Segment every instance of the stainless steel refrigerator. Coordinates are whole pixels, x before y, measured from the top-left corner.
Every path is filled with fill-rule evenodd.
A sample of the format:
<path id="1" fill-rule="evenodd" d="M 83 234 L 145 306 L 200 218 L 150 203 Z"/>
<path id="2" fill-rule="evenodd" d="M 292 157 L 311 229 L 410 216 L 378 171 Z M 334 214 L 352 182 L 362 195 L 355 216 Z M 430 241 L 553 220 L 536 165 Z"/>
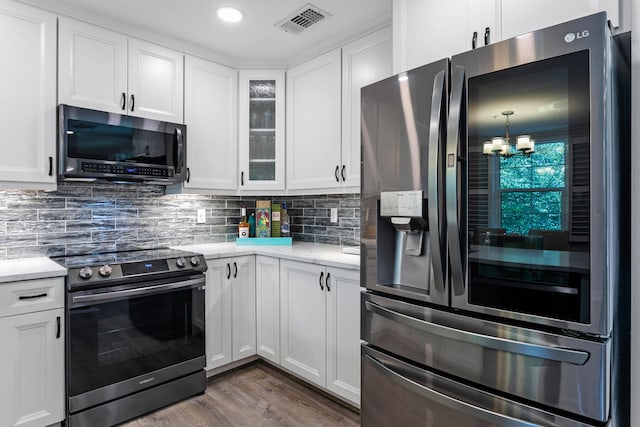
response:
<path id="1" fill-rule="evenodd" d="M 629 421 L 629 203 L 628 64 L 621 41 L 611 35 L 604 12 L 483 47 L 393 76 L 362 89 L 361 277 L 364 287 L 361 309 L 362 366 L 362 426 L 577 426 L 626 425 Z"/>

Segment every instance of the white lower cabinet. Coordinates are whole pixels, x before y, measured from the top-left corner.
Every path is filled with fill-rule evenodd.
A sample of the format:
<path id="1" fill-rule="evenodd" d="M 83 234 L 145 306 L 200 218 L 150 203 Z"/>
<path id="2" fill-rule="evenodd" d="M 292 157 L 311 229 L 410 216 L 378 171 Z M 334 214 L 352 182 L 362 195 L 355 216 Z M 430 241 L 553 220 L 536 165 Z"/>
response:
<path id="1" fill-rule="evenodd" d="M 256 329 L 255 280 L 255 255 L 248 256 L 207 260 L 205 313 L 206 321 L 206 345 L 207 369 L 213 369 L 243 358 L 256 354 Z"/>
<path id="2" fill-rule="evenodd" d="M 257 354 L 273 363 L 280 364 L 280 281 L 279 266 L 280 262 L 278 258 L 257 255 L 256 258 L 256 312 L 257 334 Z"/>
<path id="3" fill-rule="evenodd" d="M 4 344 L 0 359 L 0 426 L 36 427 L 45 426 L 60 422 L 64 419 L 64 317 L 63 300 L 64 278 L 58 278 L 0 284 L 0 312 L 4 315 L 0 319 L 0 334 Z"/>
<path id="4" fill-rule="evenodd" d="M 359 296 L 360 292 L 358 271 L 323 266 L 315 264 L 286 260 L 280 260 L 280 309 L 281 365 L 301 377 L 342 397 L 356 405 L 360 404 Z"/>

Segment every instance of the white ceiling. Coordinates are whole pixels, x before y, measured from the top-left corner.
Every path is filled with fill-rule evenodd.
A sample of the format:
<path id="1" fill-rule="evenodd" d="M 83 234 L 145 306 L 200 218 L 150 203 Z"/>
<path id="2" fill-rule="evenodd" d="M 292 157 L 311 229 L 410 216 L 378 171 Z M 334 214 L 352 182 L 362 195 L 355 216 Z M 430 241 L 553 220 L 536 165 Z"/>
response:
<path id="1" fill-rule="evenodd" d="M 21 0 L 83 18 L 89 17 L 106 18 L 106 22 L 112 21 L 184 42 L 229 58 L 239 66 L 288 65 L 335 47 L 360 35 L 391 23 L 391 0 L 312 0 L 311 4 L 332 15 L 297 34 L 288 33 L 273 25 L 308 4 L 306 0 L 109 0 Z M 218 6 L 235 6 L 243 12 L 245 18 L 239 23 L 233 24 L 223 23 L 217 19 L 215 12 Z"/>

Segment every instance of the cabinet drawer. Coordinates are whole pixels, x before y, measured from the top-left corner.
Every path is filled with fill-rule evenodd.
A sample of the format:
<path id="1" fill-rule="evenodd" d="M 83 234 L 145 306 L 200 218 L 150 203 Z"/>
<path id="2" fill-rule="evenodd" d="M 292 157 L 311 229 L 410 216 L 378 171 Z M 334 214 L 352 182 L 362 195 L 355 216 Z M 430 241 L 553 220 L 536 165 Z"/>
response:
<path id="1" fill-rule="evenodd" d="M 0 284 L 0 317 L 64 307 L 64 277 L 52 278 L 22 281 Z"/>

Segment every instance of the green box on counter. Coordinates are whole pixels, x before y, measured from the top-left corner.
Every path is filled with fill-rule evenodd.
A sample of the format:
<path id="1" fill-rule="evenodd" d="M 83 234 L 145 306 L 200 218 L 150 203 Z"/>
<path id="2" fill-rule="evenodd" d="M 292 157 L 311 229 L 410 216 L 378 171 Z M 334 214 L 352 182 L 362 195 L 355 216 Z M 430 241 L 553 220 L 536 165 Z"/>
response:
<path id="1" fill-rule="evenodd" d="M 236 246 L 249 246 L 253 245 L 258 246 L 292 246 L 292 237 L 281 237 L 261 238 L 255 237 L 257 238 L 236 238 Z"/>
<path id="2" fill-rule="evenodd" d="M 256 208 L 255 212 L 256 220 L 256 238 L 271 238 L 271 200 L 257 200 L 256 203 Z"/>

